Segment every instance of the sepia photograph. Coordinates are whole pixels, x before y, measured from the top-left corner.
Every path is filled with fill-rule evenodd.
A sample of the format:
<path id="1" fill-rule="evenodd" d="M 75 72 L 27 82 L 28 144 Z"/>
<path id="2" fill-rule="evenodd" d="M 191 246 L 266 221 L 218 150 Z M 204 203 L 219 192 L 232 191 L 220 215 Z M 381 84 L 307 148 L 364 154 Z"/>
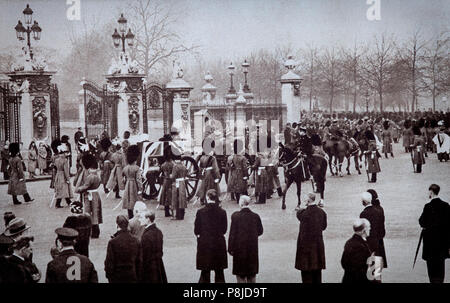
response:
<path id="1" fill-rule="evenodd" d="M 5 291 L 9 284 L 85 284 L 102 283 L 175 284 L 171 294 L 176 302 L 228 302 L 276 298 L 275 285 L 325 284 L 366 285 L 399 283 L 441 284 L 450 282 L 450 6 L 449 0 L 0 0 L 0 287 Z"/>

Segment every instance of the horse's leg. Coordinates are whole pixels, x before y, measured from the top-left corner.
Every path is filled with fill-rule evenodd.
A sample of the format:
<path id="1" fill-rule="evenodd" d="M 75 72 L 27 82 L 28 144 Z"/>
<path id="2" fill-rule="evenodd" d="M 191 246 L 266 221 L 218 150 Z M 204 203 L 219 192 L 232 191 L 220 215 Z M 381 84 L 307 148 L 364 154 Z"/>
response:
<path id="1" fill-rule="evenodd" d="M 285 208 L 286 210 L 286 206 L 285 201 L 287 192 L 289 188 L 293 182 L 292 178 L 290 177 L 288 178 L 286 178 L 286 184 L 283 191 L 282 206 L 283 211 Z"/>
<path id="2" fill-rule="evenodd" d="M 300 207 L 301 201 L 301 182 L 300 180 L 296 180 L 297 192 L 298 203 L 297 207 Z"/>
<path id="3" fill-rule="evenodd" d="M 358 172 L 358 174 L 361 174 L 359 163 L 358 154 L 355 154 L 354 159 L 355 163 L 355 167 Z"/>
<path id="4" fill-rule="evenodd" d="M 343 177 L 342 171 L 343 157 L 344 156 L 339 156 L 338 161 L 338 166 L 339 176 L 342 177 Z"/>
<path id="5" fill-rule="evenodd" d="M 347 172 L 347 175 L 351 175 L 350 170 L 351 155 L 348 155 L 346 156 L 347 160 L 347 170 L 346 168 Z"/>
<path id="6" fill-rule="evenodd" d="M 328 160 L 330 171 L 332 176 L 334 176 L 334 172 L 332 166 L 333 156 L 331 155 L 329 155 L 329 162 Z"/>

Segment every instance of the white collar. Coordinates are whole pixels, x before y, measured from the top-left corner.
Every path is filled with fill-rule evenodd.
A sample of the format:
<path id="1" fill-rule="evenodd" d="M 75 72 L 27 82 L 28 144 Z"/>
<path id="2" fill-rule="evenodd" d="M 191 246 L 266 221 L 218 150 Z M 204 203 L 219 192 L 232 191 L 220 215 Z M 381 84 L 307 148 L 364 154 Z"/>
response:
<path id="1" fill-rule="evenodd" d="M 70 250 L 74 250 L 74 246 L 66 246 L 68 247 L 64 247 L 59 251 L 63 252 L 62 251 Z"/>
<path id="2" fill-rule="evenodd" d="M 147 228 L 155 224 L 155 222 L 153 222 L 147 225 L 146 226 L 145 228 Z"/>
<path id="3" fill-rule="evenodd" d="M 13 256 L 15 256 L 20 259 L 20 260 L 25 261 L 25 259 L 17 254 L 15 253 L 13 253 Z"/>

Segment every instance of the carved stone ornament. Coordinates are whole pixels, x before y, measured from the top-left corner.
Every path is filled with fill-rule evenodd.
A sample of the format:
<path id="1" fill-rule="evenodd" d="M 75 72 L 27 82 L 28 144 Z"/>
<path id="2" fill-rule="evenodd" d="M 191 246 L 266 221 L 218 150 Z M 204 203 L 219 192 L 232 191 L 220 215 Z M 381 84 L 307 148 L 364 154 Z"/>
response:
<path id="1" fill-rule="evenodd" d="M 149 91 L 148 102 L 148 107 L 151 108 L 160 108 L 161 106 L 161 100 L 162 96 L 161 95 L 157 90 L 154 89 Z"/>
<path id="2" fill-rule="evenodd" d="M 129 126 L 133 135 L 139 133 L 139 101 L 138 97 L 134 96 L 131 96 L 128 101 L 129 122 Z"/>
<path id="3" fill-rule="evenodd" d="M 47 134 L 46 135 L 47 129 L 47 117 L 45 112 L 46 110 L 46 102 L 45 98 L 41 96 L 38 96 L 33 99 L 32 103 L 33 113 L 33 133 L 34 137 L 40 139 L 44 138 Z"/>
<path id="4" fill-rule="evenodd" d="M 181 104 L 182 115 L 181 119 L 182 117 L 183 122 L 188 121 L 188 108 L 189 108 L 188 104 Z"/>

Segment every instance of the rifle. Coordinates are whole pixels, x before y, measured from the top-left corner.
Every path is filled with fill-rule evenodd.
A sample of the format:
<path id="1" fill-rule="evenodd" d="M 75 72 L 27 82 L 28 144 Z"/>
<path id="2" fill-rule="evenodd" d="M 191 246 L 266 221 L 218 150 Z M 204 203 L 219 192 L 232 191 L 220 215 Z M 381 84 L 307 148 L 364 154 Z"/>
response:
<path id="1" fill-rule="evenodd" d="M 367 159 L 368 155 L 367 156 L 368 151 L 366 151 L 365 154 L 365 169 L 368 180 L 369 183 L 370 181 L 370 179 L 368 169 L 368 163 Z"/>
<path id="2" fill-rule="evenodd" d="M 414 268 L 417 258 L 418 254 L 421 244 L 423 237 L 423 228 L 422 231 L 421 231 L 418 245 L 416 251 L 413 264 L 413 268 Z"/>

